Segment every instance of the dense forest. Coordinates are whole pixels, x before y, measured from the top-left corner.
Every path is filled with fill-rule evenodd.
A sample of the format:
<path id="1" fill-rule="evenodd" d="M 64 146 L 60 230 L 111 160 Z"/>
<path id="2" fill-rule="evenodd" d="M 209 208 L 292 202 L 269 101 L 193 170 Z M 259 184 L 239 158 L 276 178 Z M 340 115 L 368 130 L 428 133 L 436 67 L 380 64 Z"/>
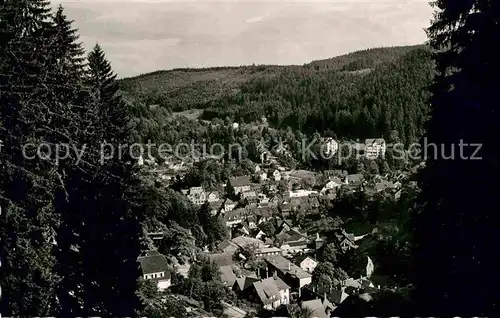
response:
<path id="1" fill-rule="evenodd" d="M 339 57 L 300 66 L 277 67 L 273 66 L 251 66 L 247 67 L 192 70 L 177 70 L 147 74 L 135 78 L 122 80 L 120 84 L 132 99 L 148 104 L 157 104 L 171 113 L 190 109 L 203 109 L 201 119 L 228 118 L 237 122 L 258 122 L 264 116 L 273 127 L 283 129 L 288 127 L 306 133 L 332 131 L 341 138 L 362 139 L 372 137 L 388 137 L 392 131 L 397 131 L 400 141 L 405 143 L 416 142 L 421 135 L 428 111 L 428 96 L 425 89 L 432 83 L 433 67 L 430 52 L 425 46 L 412 46 L 366 50 Z"/>

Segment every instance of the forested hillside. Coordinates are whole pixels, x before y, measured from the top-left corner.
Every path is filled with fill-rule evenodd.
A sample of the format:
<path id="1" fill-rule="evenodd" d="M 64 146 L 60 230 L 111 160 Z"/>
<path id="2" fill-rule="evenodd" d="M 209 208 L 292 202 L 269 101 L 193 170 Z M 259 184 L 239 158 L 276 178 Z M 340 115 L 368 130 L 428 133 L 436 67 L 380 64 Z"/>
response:
<path id="1" fill-rule="evenodd" d="M 433 68 L 429 51 L 424 45 L 366 50 L 326 60 L 312 62 L 303 66 L 250 66 L 237 68 L 189 69 L 158 72 L 122 80 L 120 85 L 132 99 L 141 101 L 146 105 L 157 104 L 171 112 L 199 108 L 204 110 L 202 118 L 208 120 L 228 117 L 234 121 L 254 122 L 266 117 L 271 125 L 277 128 L 290 128 L 308 133 L 331 131 L 340 137 L 359 138 L 382 136 L 389 137 L 390 131 L 397 131 L 400 140 L 406 143 L 413 142 L 421 135 L 428 108 L 425 88 L 431 83 Z"/>

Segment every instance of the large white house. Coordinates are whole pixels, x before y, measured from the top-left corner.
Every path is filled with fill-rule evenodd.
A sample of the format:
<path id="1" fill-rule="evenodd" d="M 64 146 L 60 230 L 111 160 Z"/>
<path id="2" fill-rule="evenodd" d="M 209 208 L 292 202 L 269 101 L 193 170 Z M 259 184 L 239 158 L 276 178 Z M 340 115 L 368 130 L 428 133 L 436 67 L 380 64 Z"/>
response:
<path id="1" fill-rule="evenodd" d="M 384 139 L 380 138 L 376 139 L 366 139 L 365 142 L 365 154 L 366 158 L 371 159 L 375 159 L 381 157 L 383 158 L 385 156 L 386 148 L 386 144 Z"/>
<path id="2" fill-rule="evenodd" d="M 304 270 L 310 273 L 312 273 L 318 264 L 318 262 L 311 257 L 309 256 L 303 255 L 299 255 L 295 260 L 296 265 L 297 265 Z"/>
<path id="3" fill-rule="evenodd" d="M 251 183 L 250 179 L 246 176 L 242 176 L 240 177 L 230 178 L 230 183 L 234 190 L 235 194 L 238 194 L 243 192 L 247 192 L 251 190 Z"/>
<path id="4" fill-rule="evenodd" d="M 327 158 L 330 158 L 337 153 L 339 146 L 338 142 L 332 138 L 331 137 L 327 137 L 322 139 L 322 143 L 321 147 L 322 151 Z"/>
<path id="5" fill-rule="evenodd" d="M 147 256 L 139 257 L 138 259 L 142 271 L 143 279 L 156 281 L 157 285 L 159 291 L 163 291 L 169 288 L 171 284 L 171 275 L 169 271 L 168 272 L 167 260 L 165 256 L 155 251 L 150 251 Z"/>

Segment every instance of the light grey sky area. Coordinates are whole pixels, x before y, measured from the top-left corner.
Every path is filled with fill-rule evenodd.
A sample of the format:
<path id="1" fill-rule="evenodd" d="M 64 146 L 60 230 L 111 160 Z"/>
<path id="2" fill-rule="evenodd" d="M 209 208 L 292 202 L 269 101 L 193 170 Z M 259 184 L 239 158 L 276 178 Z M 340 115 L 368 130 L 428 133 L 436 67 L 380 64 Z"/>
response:
<path id="1" fill-rule="evenodd" d="M 427 1 L 382 0 L 306 1 L 176 1 L 142 0 L 130 1 L 92 0 L 61 0 L 51 2 L 55 5 L 63 4 L 68 18 L 75 21 L 74 25 L 79 31 L 84 47 L 88 50 L 98 42 L 103 48 L 119 77 L 127 77 L 158 70 L 187 67 L 233 66 L 254 64 L 304 64 L 313 60 L 329 58 L 354 51 L 373 47 L 420 44 L 426 41 L 425 28 L 429 26 L 432 15 L 432 9 Z"/>

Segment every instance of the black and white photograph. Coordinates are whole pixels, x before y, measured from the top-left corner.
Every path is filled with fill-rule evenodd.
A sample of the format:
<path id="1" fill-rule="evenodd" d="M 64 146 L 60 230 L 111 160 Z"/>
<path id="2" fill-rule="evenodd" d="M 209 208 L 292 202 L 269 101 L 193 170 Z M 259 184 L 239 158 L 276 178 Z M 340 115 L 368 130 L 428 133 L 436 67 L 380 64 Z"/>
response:
<path id="1" fill-rule="evenodd" d="M 0 0 L 0 317 L 138 317 L 161 318 L 215 317 L 228 318 L 273 317 L 309 318 L 358 317 L 494 317 L 500 311 L 499 264 L 496 257 L 500 193 L 500 0 L 483 0 Z"/>

